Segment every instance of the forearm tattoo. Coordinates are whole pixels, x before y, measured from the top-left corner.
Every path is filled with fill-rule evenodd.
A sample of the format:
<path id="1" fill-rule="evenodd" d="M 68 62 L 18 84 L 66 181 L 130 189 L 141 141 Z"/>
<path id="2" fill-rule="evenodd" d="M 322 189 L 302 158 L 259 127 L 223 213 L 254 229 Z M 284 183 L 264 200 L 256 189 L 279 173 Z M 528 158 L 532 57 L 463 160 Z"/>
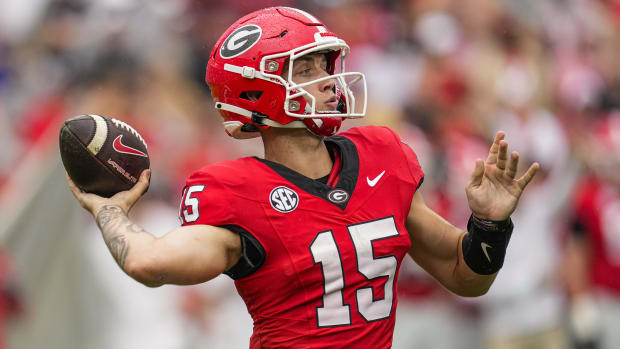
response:
<path id="1" fill-rule="evenodd" d="M 127 234 L 144 233 L 146 232 L 137 225 L 129 220 L 128 216 L 119 206 L 111 205 L 105 205 L 98 211 L 96 220 L 99 227 L 102 232 L 104 240 L 110 252 L 120 267 L 123 268 L 130 248 L 129 243 L 126 238 Z"/>

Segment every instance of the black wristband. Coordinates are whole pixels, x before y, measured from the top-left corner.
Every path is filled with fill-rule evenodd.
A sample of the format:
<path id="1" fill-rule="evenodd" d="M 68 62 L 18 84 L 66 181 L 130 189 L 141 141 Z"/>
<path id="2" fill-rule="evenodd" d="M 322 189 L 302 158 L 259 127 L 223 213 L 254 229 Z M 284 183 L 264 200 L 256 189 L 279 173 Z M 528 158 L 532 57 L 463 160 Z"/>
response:
<path id="1" fill-rule="evenodd" d="M 463 237 L 462 247 L 464 259 L 468 266 L 475 272 L 482 275 L 490 275 L 500 270 L 503 265 L 506 249 L 514 227 L 510 218 L 503 221 L 493 221 L 480 219 L 471 214 L 467 227 L 468 233 Z"/>

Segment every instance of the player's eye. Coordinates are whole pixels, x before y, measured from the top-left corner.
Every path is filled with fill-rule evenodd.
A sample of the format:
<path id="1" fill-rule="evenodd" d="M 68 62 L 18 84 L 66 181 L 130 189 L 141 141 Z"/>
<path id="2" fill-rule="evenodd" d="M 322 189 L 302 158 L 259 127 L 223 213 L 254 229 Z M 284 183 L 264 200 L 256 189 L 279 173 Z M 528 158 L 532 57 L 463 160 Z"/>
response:
<path id="1" fill-rule="evenodd" d="M 312 72 L 313 68 L 309 67 L 307 67 L 302 69 L 301 69 L 296 73 L 297 75 L 306 76 L 310 75 Z"/>

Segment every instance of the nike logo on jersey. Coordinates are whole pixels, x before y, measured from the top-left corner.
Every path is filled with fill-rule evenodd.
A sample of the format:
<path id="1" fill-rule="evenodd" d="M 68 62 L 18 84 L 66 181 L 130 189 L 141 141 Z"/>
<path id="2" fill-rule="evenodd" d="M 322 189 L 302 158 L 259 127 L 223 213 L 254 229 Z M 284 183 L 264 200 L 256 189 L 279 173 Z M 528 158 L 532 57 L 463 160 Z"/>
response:
<path id="1" fill-rule="evenodd" d="M 119 135 L 114 141 L 113 144 L 113 149 L 118 152 L 121 153 L 130 154 L 145 157 L 147 157 L 147 155 L 141 151 L 131 147 L 124 145 L 121 141 L 123 135 Z"/>
<path id="2" fill-rule="evenodd" d="M 489 262 L 490 264 L 491 262 L 491 260 L 488 254 L 487 249 L 487 248 L 491 248 L 493 247 L 483 242 L 481 243 L 481 247 L 485 255 Z"/>
<path id="3" fill-rule="evenodd" d="M 367 179 L 367 182 L 370 187 L 374 187 L 385 173 L 385 170 L 378 175 L 378 176 L 371 180 L 368 176 L 366 179 Z"/>

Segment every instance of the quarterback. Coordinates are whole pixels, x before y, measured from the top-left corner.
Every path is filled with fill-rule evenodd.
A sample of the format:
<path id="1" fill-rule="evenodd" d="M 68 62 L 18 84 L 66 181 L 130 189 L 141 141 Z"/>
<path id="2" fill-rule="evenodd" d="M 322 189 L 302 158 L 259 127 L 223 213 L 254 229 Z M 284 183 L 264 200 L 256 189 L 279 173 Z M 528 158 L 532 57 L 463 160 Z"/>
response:
<path id="1" fill-rule="evenodd" d="M 397 304 L 396 291 L 401 263 L 407 254 L 447 289 L 461 296 L 480 296 L 488 290 L 502 265 L 513 226 L 510 218 L 522 193 L 539 168 L 535 162 L 522 176 L 516 177 L 519 153 L 509 154 L 503 132 L 497 132 L 486 161 L 478 160 L 465 191 L 472 214 L 466 231 L 457 228 L 429 209 L 418 189 L 425 179 L 415 154 L 390 128 L 372 126 L 360 127 L 337 134 L 344 119 L 364 117 L 366 109 L 366 83 L 363 73 L 345 71 L 345 62 L 350 50 L 346 43 L 315 17 L 297 8 L 277 7 L 257 11 L 238 20 L 224 32 L 208 57 L 206 79 L 227 133 L 234 138 L 262 137 L 265 158 L 248 157 L 209 165 L 189 175 L 183 191 L 180 210 L 182 226 L 157 239 L 127 218 L 127 213 L 149 185 L 149 170 L 144 171 L 137 185 L 108 199 L 79 191 L 69 179 L 69 186 L 81 205 L 93 214 L 112 255 L 127 275 L 148 286 L 203 283 L 223 273 L 232 278 L 255 323 L 250 348 L 390 348 Z"/>

